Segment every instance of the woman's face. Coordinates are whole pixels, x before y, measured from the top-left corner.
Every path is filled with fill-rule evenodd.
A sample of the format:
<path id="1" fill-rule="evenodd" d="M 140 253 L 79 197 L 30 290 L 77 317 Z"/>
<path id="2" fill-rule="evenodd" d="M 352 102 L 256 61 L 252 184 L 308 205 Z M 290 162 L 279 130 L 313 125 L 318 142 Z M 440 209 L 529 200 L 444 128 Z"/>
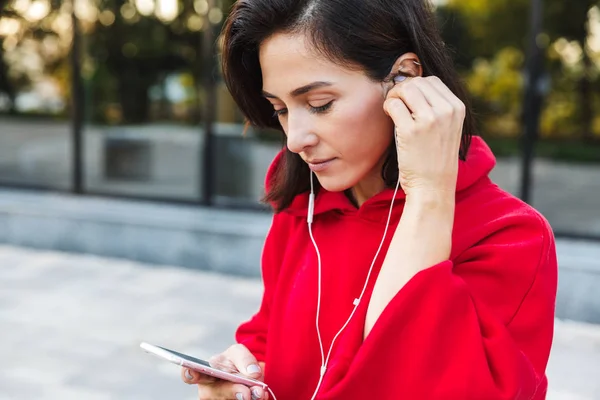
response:
<path id="1" fill-rule="evenodd" d="M 358 186 L 382 188 L 381 167 L 388 147 L 393 139 L 393 122 L 383 111 L 384 93 L 382 84 L 371 80 L 362 71 L 346 69 L 310 51 L 302 35 L 276 34 L 261 44 L 259 56 L 262 73 L 264 95 L 272 104 L 287 137 L 287 146 L 289 150 L 300 155 L 315 172 L 322 186 L 328 191 L 340 191 Z"/>

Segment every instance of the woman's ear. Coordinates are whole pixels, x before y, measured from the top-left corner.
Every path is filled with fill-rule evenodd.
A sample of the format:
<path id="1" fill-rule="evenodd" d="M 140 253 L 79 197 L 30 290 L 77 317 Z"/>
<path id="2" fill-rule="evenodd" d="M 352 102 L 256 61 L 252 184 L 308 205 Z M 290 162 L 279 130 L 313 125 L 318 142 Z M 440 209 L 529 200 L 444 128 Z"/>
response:
<path id="1" fill-rule="evenodd" d="M 414 53 L 410 52 L 402 55 L 396 60 L 390 72 L 387 80 L 393 80 L 397 76 L 402 75 L 406 76 L 411 77 L 423 76 L 423 69 L 419 57 Z"/>

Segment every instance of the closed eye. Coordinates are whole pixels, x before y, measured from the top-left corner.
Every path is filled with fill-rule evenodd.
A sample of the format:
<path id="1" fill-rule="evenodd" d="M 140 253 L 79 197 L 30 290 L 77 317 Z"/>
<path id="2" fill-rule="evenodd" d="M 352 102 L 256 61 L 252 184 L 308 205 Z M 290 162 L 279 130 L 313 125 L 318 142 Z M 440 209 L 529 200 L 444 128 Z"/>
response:
<path id="1" fill-rule="evenodd" d="M 324 113 L 328 111 L 331 107 L 332 106 L 334 101 L 333 100 L 328 103 L 321 106 L 316 107 L 309 105 L 308 107 L 310 112 L 316 114 Z M 288 111 L 287 108 L 283 108 L 274 111 L 273 116 L 274 118 L 278 118 L 287 114 Z"/>
<path id="2" fill-rule="evenodd" d="M 333 100 L 328 103 L 324 105 L 317 107 L 309 106 L 309 109 L 311 113 L 315 113 L 316 114 L 320 113 L 324 113 L 328 111 L 331 107 L 333 103 Z"/>

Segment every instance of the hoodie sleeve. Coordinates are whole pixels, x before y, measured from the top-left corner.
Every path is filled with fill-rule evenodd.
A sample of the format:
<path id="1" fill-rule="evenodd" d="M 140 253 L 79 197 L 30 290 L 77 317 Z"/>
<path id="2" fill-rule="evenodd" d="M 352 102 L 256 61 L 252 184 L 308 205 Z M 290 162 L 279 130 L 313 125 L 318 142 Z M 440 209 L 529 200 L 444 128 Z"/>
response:
<path id="1" fill-rule="evenodd" d="M 343 373 L 326 375 L 321 399 L 333 400 L 349 398 L 405 399 L 484 400 L 544 399 L 547 388 L 545 372 L 552 341 L 557 280 L 557 264 L 553 234 L 546 221 L 538 217 L 535 224 L 508 227 L 491 235 L 452 261 L 445 261 L 415 275 L 389 303 Z"/>
<path id="2" fill-rule="evenodd" d="M 286 235 L 284 234 L 285 218 L 285 213 L 278 213 L 273 216 L 270 228 L 266 237 L 261 256 L 261 271 L 263 283 L 263 296 L 259 310 L 251 319 L 241 324 L 235 332 L 235 342 L 245 345 L 259 361 L 265 361 L 266 357 L 267 337 L 270 314 L 270 307 L 284 253 Z M 273 181 L 283 160 L 284 148 L 274 158 L 267 171 L 265 178 L 265 190 L 268 194 Z"/>
<path id="3" fill-rule="evenodd" d="M 261 304 L 257 313 L 249 320 L 241 324 L 237 329 L 235 335 L 236 342 L 245 345 L 256 358 L 259 361 L 265 361 L 266 355 L 266 348 L 268 328 L 270 316 L 270 307 L 284 252 L 285 243 L 283 239 L 287 236 L 282 231 L 284 214 L 278 214 L 273 217 L 272 223 L 266 238 L 262 253 L 261 262 L 261 267 L 264 290 Z"/>

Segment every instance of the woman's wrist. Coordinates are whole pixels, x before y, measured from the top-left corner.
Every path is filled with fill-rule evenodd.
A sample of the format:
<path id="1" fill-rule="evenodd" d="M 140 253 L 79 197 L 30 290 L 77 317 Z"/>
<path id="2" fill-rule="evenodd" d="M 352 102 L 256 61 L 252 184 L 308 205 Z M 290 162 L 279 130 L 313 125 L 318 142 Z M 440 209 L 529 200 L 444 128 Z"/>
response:
<path id="1" fill-rule="evenodd" d="M 414 192 L 407 196 L 405 207 L 398 228 L 403 232 L 399 234 L 405 243 L 410 244 L 417 258 L 423 258 L 424 264 L 418 263 L 422 267 L 431 265 L 449 258 L 451 249 L 452 233 L 454 223 L 455 201 L 454 193 L 433 191 L 425 191 L 421 192 Z"/>
<path id="2" fill-rule="evenodd" d="M 405 208 L 412 212 L 433 211 L 450 214 L 453 219 L 455 203 L 455 192 L 448 190 L 442 190 L 416 189 L 406 193 L 406 204 Z"/>

